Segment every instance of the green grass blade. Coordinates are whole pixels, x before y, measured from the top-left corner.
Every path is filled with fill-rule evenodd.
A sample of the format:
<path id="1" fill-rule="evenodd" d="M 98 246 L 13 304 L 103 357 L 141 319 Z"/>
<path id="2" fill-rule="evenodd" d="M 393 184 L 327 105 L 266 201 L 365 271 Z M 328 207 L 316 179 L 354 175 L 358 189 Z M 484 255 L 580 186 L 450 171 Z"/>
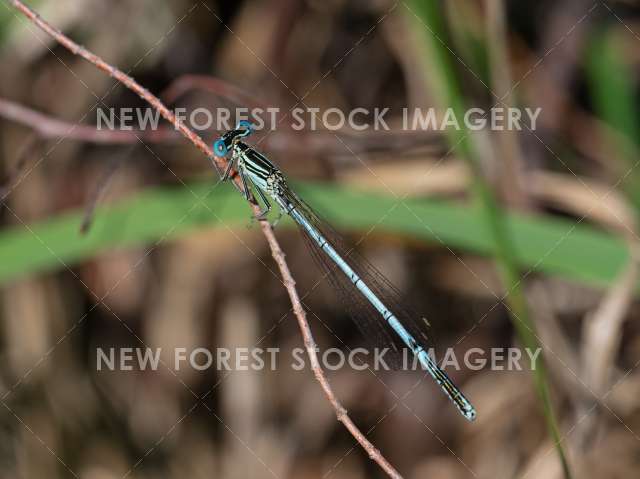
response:
<path id="1" fill-rule="evenodd" d="M 621 179 L 621 187 L 635 208 L 636 218 L 640 218 L 640 172 L 637 167 L 640 155 L 640 119 L 636 106 L 638 104 L 632 80 L 634 76 L 630 66 L 624 60 L 624 49 L 626 45 L 620 37 L 605 31 L 594 35 L 590 45 L 587 63 L 591 95 L 594 101 L 596 112 L 615 134 L 610 135 L 609 144 L 617 154 L 613 160 L 622 160 L 616 165 Z M 632 38 L 634 48 L 636 39 Z"/>
<path id="2" fill-rule="evenodd" d="M 186 188 L 153 188 L 112 205 L 98 208 L 93 227 L 86 236 L 78 234 L 84 211 L 76 210 L 26 226 L 19 224 L 0 231 L 0 283 L 5 284 L 25 276 L 64 269 L 105 251 L 166 242 L 205 228 L 221 228 L 223 223 L 231 227 L 245 228 L 249 221 L 250 210 L 237 192 L 226 185 L 217 187 L 207 196 L 213 187 L 210 183 L 195 183 Z M 452 202 L 417 199 L 404 200 L 409 209 L 397 206 L 397 199 L 388 196 L 353 191 L 326 185 L 298 183 L 295 188 L 335 226 L 348 231 L 367 231 L 384 213 L 392 211 L 376 228 L 375 232 L 396 234 L 439 245 L 441 241 L 454 250 L 489 256 L 493 254 L 493 241 L 478 210 Z M 511 215 L 507 219 L 507 226 L 514 243 L 516 260 L 520 267 L 600 287 L 609 285 L 629 258 L 623 241 L 616 237 L 568 220 Z M 277 229 L 291 227 L 291 222 L 284 221 Z M 200 202 L 192 193 L 205 199 Z"/>
<path id="3" fill-rule="evenodd" d="M 473 186 L 475 199 L 479 206 L 486 226 L 492 239 L 493 251 L 503 284 L 508 294 L 506 298 L 512 323 L 520 340 L 527 349 L 535 350 L 540 347 L 535 326 L 530 317 L 516 255 L 516 247 L 506 221 L 482 169 L 479 151 L 470 132 L 462 128 L 448 130 L 449 141 L 452 146 L 465 160 L 472 174 Z M 463 118 L 466 110 L 463 92 L 457 75 L 458 59 L 451 50 L 449 38 L 442 10 L 442 4 L 434 0 L 412 0 L 410 10 L 413 29 L 419 41 L 425 44 L 431 59 L 432 65 L 426 76 L 441 95 L 441 106 L 451 108 L 457 118 Z M 565 478 L 570 478 L 571 474 L 564 450 L 561 443 L 559 428 L 550 399 L 547 374 L 542 354 L 534 370 L 534 383 L 541 402 L 548 429 L 562 465 Z"/>

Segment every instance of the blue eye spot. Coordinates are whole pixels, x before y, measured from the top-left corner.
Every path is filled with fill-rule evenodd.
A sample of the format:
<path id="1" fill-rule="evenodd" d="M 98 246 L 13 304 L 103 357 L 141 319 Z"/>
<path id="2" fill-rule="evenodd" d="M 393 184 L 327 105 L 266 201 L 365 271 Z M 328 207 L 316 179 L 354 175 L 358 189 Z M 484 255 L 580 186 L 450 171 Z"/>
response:
<path id="1" fill-rule="evenodd" d="M 214 143 L 213 147 L 214 153 L 218 156 L 222 157 L 227 155 L 228 151 L 228 149 L 224 141 L 225 140 L 219 139 Z"/>
<path id="2" fill-rule="evenodd" d="M 236 129 L 243 129 L 246 131 L 241 134 L 242 137 L 247 136 L 253 132 L 254 131 L 254 127 L 253 126 L 249 121 L 245 120 L 240 120 L 242 121 L 239 121 L 236 127 Z"/>

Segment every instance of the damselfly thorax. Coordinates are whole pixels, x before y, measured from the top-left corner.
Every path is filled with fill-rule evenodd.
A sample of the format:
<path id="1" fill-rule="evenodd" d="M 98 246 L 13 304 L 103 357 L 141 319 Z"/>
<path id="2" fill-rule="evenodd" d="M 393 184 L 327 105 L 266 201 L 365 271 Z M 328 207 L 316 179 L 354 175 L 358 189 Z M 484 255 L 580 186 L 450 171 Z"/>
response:
<path id="1" fill-rule="evenodd" d="M 270 197 L 276 201 L 282 198 L 283 194 L 287 189 L 286 179 L 279 169 L 270 160 L 260 153 L 243 142 L 237 141 L 233 148 L 233 154 L 237 159 L 237 168 L 246 174 L 249 180 L 260 189 L 267 193 Z"/>

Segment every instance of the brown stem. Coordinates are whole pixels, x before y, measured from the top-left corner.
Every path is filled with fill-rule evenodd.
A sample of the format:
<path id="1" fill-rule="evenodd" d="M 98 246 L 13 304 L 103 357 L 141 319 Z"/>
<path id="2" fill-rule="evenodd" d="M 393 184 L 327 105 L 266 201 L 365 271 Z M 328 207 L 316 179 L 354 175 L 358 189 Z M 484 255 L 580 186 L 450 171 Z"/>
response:
<path id="1" fill-rule="evenodd" d="M 343 155 L 347 152 L 366 153 L 405 150 L 420 148 L 432 155 L 442 156 L 446 151 L 440 138 L 428 132 L 407 132 L 395 130 L 369 132 L 331 132 L 327 131 L 299 132 L 293 131 L 273 132 L 263 144 L 271 151 L 286 152 L 291 155 L 312 153 L 319 156 L 328 155 Z M 177 141 L 180 137 L 178 131 L 170 127 L 159 128 L 155 130 L 104 130 L 91 126 L 75 124 L 59 119 L 6 99 L 0 97 L 0 117 L 25 126 L 35 131 L 40 137 L 48 139 L 61 138 L 99 144 L 127 144 L 143 142 L 154 143 L 167 143 Z M 192 81 L 183 83 L 178 81 L 169 91 L 173 95 L 178 95 L 196 87 Z"/>
<path id="2" fill-rule="evenodd" d="M 261 224 L 263 232 L 269 243 L 273 257 L 278 266 L 291 301 L 303 338 L 305 347 L 316 379 L 320 384 L 327 398 L 336 412 L 337 419 L 347 428 L 352 435 L 365 450 L 371 459 L 376 462 L 391 478 L 398 478 L 402 477 L 380 452 L 365 436 L 349 417 L 347 412 L 335 395 L 320 365 L 317 354 L 317 347 L 307 320 L 305 311 L 302 306 L 295 286 L 295 282 L 289 270 L 285 260 L 285 256 L 278 243 L 269 224 L 263 221 Z"/>
<path id="3" fill-rule="evenodd" d="M 338 421 L 342 423 L 375 462 L 392 478 L 401 478 L 400 474 L 393 467 L 371 443 L 349 417 L 346 410 L 337 399 L 326 377 L 319 364 L 316 351 L 316 345 L 295 287 L 295 282 L 284 259 L 284 255 L 274 235 L 270 223 L 261 220 L 261 227 L 271 249 L 273 257 L 277 263 L 299 324 L 315 376 L 336 413 Z M 202 152 L 217 165 L 220 170 L 224 170 L 227 161 L 223 158 L 215 156 L 211 148 L 197 134 L 181 123 L 157 97 L 137 83 L 134 79 L 74 42 L 45 21 L 35 12 L 18 0 L 11 0 L 12 4 L 32 22 L 73 53 L 82 57 L 120 82 L 133 91 L 159 111 L 162 116 L 171 123 Z M 254 201 L 251 206 L 255 213 L 259 213 L 259 207 Z"/>
<path id="4" fill-rule="evenodd" d="M 226 162 L 223 158 L 216 157 L 210 147 L 194 132 L 186 126 L 154 95 L 148 90 L 140 85 L 131 77 L 73 41 L 57 29 L 45 21 L 35 12 L 18 0 L 10 0 L 11 4 L 37 26 L 74 54 L 83 58 L 111 76 L 137 94 L 144 100 L 150 104 L 168 121 L 197 147 L 200 151 L 217 164 L 218 168 L 223 168 Z"/>
<path id="5" fill-rule="evenodd" d="M 68 138 L 96 144 L 130 144 L 141 140 L 150 143 L 158 143 L 174 141 L 180 137 L 176 131 L 166 128 L 155 130 L 138 130 L 134 131 L 102 130 L 93 126 L 77 125 L 55 118 L 8 100 L 0 98 L 0 117 L 27 126 L 36 132 L 40 137 L 49 139 L 56 138 Z"/>
<path id="6" fill-rule="evenodd" d="M 202 90 L 244 106 L 249 109 L 258 108 L 266 109 L 267 105 L 259 99 L 242 89 L 221 79 L 206 75 L 185 75 L 178 78 L 169 85 L 159 96 L 168 104 L 173 103 L 182 96 L 191 91 L 196 90 Z"/>

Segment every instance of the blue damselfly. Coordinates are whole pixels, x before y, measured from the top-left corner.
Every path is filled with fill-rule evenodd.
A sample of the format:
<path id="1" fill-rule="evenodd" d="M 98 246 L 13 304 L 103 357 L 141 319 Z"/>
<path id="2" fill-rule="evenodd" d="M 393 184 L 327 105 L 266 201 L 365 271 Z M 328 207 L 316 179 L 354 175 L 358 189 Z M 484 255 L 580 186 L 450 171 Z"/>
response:
<path id="1" fill-rule="evenodd" d="M 234 166 L 240 177 L 245 198 L 249 201 L 254 191 L 262 207 L 257 219 L 265 219 L 271 208 L 270 199 L 294 220 L 302 231 L 317 261 L 323 268 L 332 284 L 341 295 L 352 317 L 360 329 L 380 344 L 392 347 L 396 343 L 390 335 L 395 334 L 413 353 L 467 420 L 473 420 L 476 415 L 475 409 L 462 393 L 429 355 L 424 346 L 426 337 L 415 321 L 415 315 L 409 312 L 404 306 L 398 291 L 378 270 L 352 248 L 348 247 L 340 236 L 306 203 L 290 188 L 282 172 L 269 159 L 241 140 L 253 132 L 250 122 L 240 121 L 234 130 L 230 130 L 213 144 L 216 155 L 228 157 L 229 162 L 221 180 L 228 180 Z"/>

